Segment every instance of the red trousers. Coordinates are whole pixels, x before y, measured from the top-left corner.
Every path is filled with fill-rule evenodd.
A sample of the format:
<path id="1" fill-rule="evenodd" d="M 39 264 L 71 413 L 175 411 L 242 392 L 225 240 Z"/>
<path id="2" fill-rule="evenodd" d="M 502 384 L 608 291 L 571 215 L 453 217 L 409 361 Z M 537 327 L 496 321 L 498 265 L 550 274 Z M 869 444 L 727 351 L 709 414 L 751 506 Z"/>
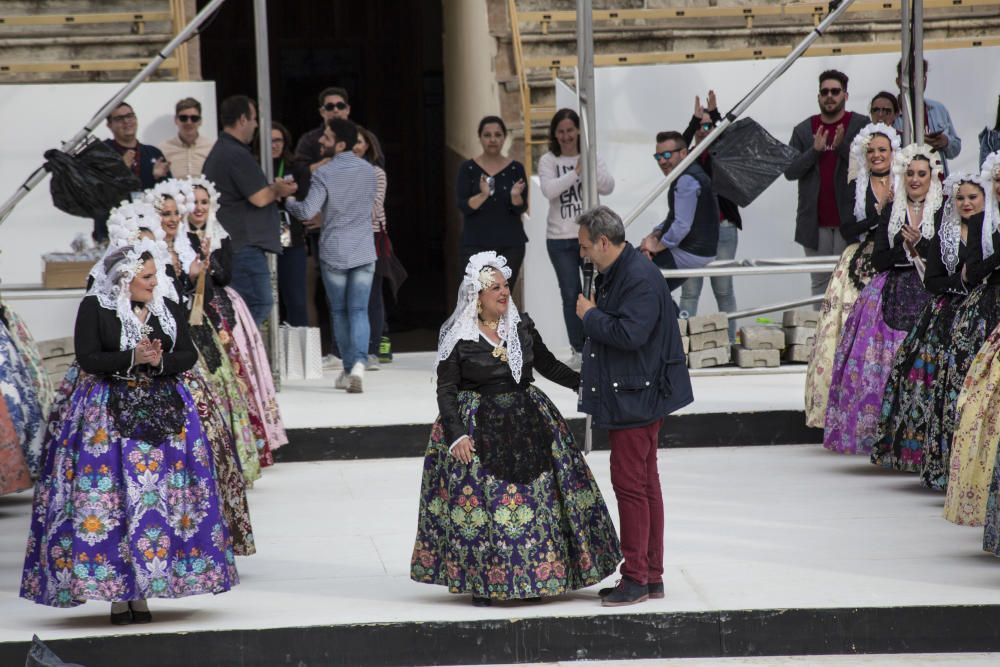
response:
<path id="1" fill-rule="evenodd" d="M 664 538 L 664 510 L 657 465 L 657 451 L 658 435 L 662 420 L 642 427 L 610 430 L 611 455 L 610 462 L 612 484 L 619 510 L 621 541 L 624 558 L 620 573 L 640 584 L 658 583 L 662 581 Z"/>

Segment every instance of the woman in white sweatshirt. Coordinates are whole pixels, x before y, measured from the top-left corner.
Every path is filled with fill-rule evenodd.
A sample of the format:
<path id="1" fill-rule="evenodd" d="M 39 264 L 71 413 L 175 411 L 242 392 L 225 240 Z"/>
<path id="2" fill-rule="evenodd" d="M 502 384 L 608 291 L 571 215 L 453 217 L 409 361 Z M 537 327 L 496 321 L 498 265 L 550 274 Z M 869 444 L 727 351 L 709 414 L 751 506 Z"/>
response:
<path id="1" fill-rule="evenodd" d="M 585 164 L 581 161 L 579 136 L 580 118 L 572 109 L 564 108 L 557 111 L 550 122 L 549 135 L 549 151 L 542 156 L 538 164 L 538 171 L 542 193 L 549 201 L 546 237 L 547 250 L 558 280 L 567 332 L 573 352 L 568 365 L 579 370 L 584 339 L 582 324 L 575 311 L 577 297 L 582 291 L 580 273 L 581 262 L 579 246 L 577 218 L 583 213 L 582 176 Z M 597 182 L 599 195 L 607 195 L 614 191 L 615 181 L 598 155 L 597 160 Z"/>

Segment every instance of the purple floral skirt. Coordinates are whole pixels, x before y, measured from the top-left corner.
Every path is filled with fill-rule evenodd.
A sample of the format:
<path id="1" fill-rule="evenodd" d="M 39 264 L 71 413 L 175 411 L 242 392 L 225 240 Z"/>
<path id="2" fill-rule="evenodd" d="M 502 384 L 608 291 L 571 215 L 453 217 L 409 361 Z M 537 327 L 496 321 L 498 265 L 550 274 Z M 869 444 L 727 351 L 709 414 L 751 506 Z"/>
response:
<path id="1" fill-rule="evenodd" d="M 180 399 L 180 414 L 165 414 L 175 403 L 169 399 L 157 410 L 146 404 L 142 414 L 151 421 L 133 430 L 133 437 L 124 436 L 120 427 L 135 426 L 136 415 L 122 414 L 124 382 L 80 373 L 66 404 L 52 415 L 59 420 L 47 431 L 45 464 L 36 488 L 20 595 L 37 603 L 58 607 L 72 607 L 89 600 L 122 601 L 151 598 L 175 598 L 198 594 L 225 592 L 238 583 L 229 531 L 220 510 L 211 452 L 192 396 L 178 378 L 153 378 L 143 395 L 163 397 L 166 386 Z M 163 436 L 155 442 L 138 438 L 151 433 Z"/>
<path id="2" fill-rule="evenodd" d="M 916 270 L 899 272 L 884 272 L 879 274 L 866 286 L 853 306 L 839 341 L 834 361 L 828 405 L 824 425 L 824 448 L 841 453 L 868 454 L 877 438 L 883 396 L 896 353 L 909 331 L 893 327 L 904 326 L 909 319 L 915 319 L 931 296 L 923 289 Z M 896 303 L 884 304 L 885 295 L 891 295 Z M 886 322 L 887 314 L 893 322 Z"/>

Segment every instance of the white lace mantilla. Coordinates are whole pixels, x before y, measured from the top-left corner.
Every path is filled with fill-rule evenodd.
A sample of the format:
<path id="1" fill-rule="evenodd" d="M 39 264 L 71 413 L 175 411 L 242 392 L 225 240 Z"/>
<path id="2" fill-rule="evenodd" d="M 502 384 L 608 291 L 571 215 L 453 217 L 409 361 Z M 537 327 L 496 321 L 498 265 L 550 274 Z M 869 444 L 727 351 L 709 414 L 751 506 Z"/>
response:
<path id="1" fill-rule="evenodd" d="M 894 246 L 895 237 L 909 220 L 910 216 L 907 205 L 908 199 L 905 181 L 905 173 L 911 162 L 918 157 L 929 161 L 931 170 L 930 179 L 930 187 L 925 199 L 919 226 L 921 236 L 926 239 L 932 239 L 935 233 L 934 218 L 943 201 L 943 193 L 941 181 L 942 165 L 941 160 L 935 149 L 925 144 L 911 144 L 894 154 L 893 160 L 894 188 L 894 197 L 889 224 L 889 245 Z"/>
<path id="2" fill-rule="evenodd" d="M 891 153 L 893 157 L 900 148 L 900 138 L 893 128 L 882 123 L 871 123 L 864 127 L 851 142 L 848 175 L 848 182 L 855 180 L 854 214 L 856 222 L 866 219 L 866 200 L 870 177 L 868 166 L 867 153 L 868 146 L 873 135 L 883 135 L 889 140 Z"/>
<path id="3" fill-rule="evenodd" d="M 481 274 L 484 268 L 491 267 L 501 272 L 507 280 L 511 277 L 511 272 L 504 257 L 488 250 L 472 256 L 467 264 L 462 282 L 459 288 L 456 309 L 440 329 L 438 349 L 435 366 L 449 357 L 460 340 L 478 341 L 481 334 L 478 322 L 477 304 L 479 292 L 486 287 Z M 506 346 L 508 366 L 515 382 L 520 383 L 523 364 L 523 355 L 517 328 L 520 321 L 519 313 L 511 298 L 506 312 L 498 323 L 497 332 L 499 338 Z"/>

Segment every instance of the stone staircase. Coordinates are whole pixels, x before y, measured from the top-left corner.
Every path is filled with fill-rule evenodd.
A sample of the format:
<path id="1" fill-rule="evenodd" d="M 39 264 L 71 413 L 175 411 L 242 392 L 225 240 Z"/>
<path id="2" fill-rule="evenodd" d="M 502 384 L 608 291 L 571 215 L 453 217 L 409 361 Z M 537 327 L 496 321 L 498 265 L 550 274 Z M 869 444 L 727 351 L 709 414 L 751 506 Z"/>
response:
<path id="1" fill-rule="evenodd" d="M 194 14 L 194 0 L 5 0 L 0 3 L 0 83 L 50 83 L 104 81 L 127 81 L 159 51 L 175 35 L 175 24 Z M 190 44 L 180 48 L 153 76 L 153 80 L 173 80 L 190 77 L 199 70 L 190 61 L 197 61 L 197 47 Z"/>
<path id="2" fill-rule="evenodd" d="M 790 48 L 805 36 L 814 21 L 808 14 L 784 15 L 760 15 L 749 20 L 742 16 L 689 16 L 704 8 L 776 8 L 788 1 L 760 0 L 745 2 L 734 0 L 593 0 L 594 10 L 686 10 L 687 17 L 625 18 L 594 20 L 595 55 L 616 54 L 661 54 L 715 50 L 778 47 Z M 490 31 L 497 44 L 495 71 L 500 90 L 500 105 L 503 117 L 515 132 L 514 154 L 524 156 L 521 97 L 508 4 L 508 0 L 487 0 Z M 950 6 L 925 0 L 925 40 L 1000 35 L 1000 0 L 989 5 L 982 1 L 964 4 L 949 1 Z M 845 15 L 825 35 L 822 42 L 855 46 L 868 44 L 877 49 L 877 43 L 899 41 L 899 15 L 897 2 L 895 11 L 852 12 Z M 521 48 L 525 62 L 545 57 L 576 56 L 575 24 L 571 21 L 547 23 L 520 21 Z M 556 76 L 572 84 L 572 67 L 546 68 L 528 67 L 527 75 L 535 139 L 543 133 L 548 121 L 543 110 L 553 108 L 555 102 L 554 83 Z M 516 0 L 518 15 L 535 12 L 574 11 L 575 0 Z M 536 160 L 544 150 L 544 145 L 534 144 L 532 152 Z M 826 7 L 825 1 L 804 6 Z"/>

